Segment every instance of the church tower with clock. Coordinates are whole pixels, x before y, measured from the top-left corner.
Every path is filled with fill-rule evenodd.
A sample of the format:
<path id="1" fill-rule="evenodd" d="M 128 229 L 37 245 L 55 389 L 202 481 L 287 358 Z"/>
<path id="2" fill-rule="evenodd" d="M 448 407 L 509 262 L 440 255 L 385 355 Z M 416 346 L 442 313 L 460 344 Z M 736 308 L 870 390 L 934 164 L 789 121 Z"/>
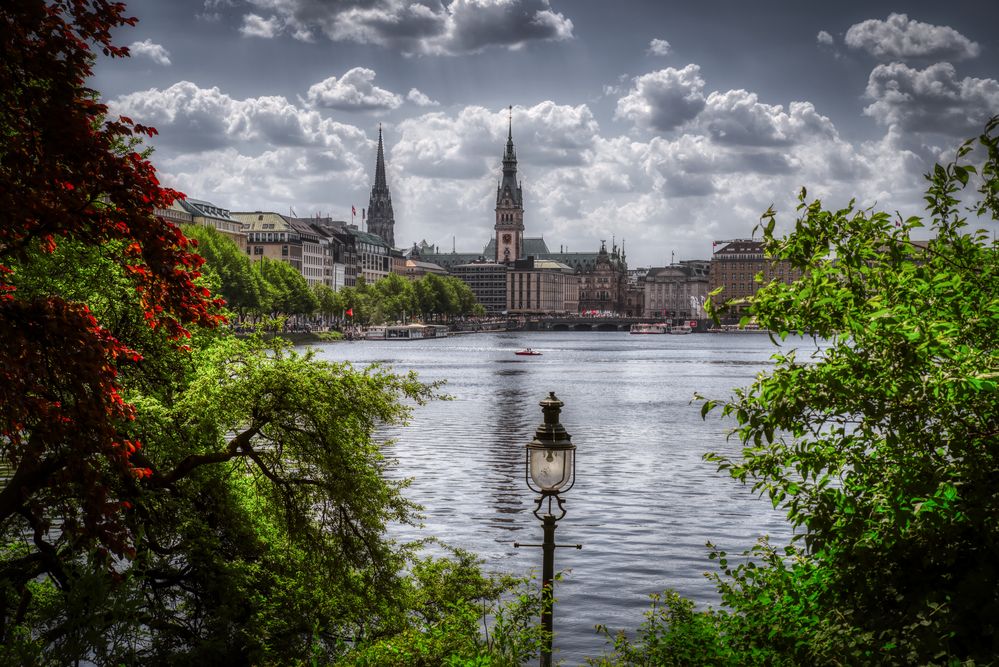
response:
<path id="1" fill-rule="evenodd" d="M 502 162 L 503 166 L 503 176 L 497 190 L 495 214 L 495 233 L 496 261 L 500 263 L 510 263 L 523 258 L 524 246 L 524 229 L 522 188 L 517 179 L 517 161 L 512 138 L 512 105 L 509 109 L 509 124 L 508 139 Z"/>

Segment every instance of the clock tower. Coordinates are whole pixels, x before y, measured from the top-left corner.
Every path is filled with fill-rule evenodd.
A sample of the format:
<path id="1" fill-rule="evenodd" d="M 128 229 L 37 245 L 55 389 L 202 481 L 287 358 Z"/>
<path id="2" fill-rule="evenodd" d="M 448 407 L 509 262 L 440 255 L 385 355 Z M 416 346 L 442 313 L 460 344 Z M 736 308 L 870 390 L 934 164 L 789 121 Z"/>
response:
<path id="1" fill-rule="evenodd" d="M 503 176 L 497 190 L 495 214 L 496 261 L 500 263 L 510 263 L 523 258 L 523 234 L 524 230 L 522 189 L 517 180 L 517 161 L 512 138 L 512 106 L 508 109 L 509 117 L 508 139 L 502 162 L 503 166 Z"/>

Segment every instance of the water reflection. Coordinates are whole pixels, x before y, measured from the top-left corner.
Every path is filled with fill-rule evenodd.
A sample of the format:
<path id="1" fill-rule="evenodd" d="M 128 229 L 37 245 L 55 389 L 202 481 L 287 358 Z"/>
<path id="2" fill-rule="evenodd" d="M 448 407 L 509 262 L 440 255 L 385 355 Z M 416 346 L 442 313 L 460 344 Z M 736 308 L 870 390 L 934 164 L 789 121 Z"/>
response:
<path id="1" fill-rule="evenodd" d="M 523 446 L 527 442 L 522 440 L 528 408 L 528 401 L 523 381 L 527 370 L 500 369 L 490 375 L 496 382 L 493 393 L 495 409 L 486 429 L 489 444 L 486 463 L 495 475 L 495 481 L 490 487 L 493 499 L 493 506 L 497 514 L 491 518 L 492 522 L 504 530 L 517 531 L 523 528 L 522 524 L 514 523 L 512 518 L 504 515 L 524 513 L 524 494 L 520 482 L 523 477 Z"/>

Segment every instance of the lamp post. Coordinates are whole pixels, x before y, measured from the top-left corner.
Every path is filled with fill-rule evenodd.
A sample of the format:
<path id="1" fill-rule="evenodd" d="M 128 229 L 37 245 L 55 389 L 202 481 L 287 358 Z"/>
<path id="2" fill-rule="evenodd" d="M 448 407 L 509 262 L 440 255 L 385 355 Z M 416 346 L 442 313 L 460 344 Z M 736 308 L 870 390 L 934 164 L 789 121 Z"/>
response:
<path id="1" fill-rule="evenodd" d="M 528 544 L 514 543 L 515 547 L 541 547 L 543 555 L 541 624 L 546 633 L 546 644 L 541 648 L 540 667 L 550 667 L 552 663 L 554 552 L 556 547 L 570 546 L 581 550 L 582 545 L 556 545 L 554 538 L 556 522 L 565 516 L 564 501 L 559 494 L 570 490 L 575 480 L 575 446 L 571 442 L 571 438 L 559 421 L 559 415 L 564 403 L 557 398 L 554 392 L 550 392 L 548 397 L 540 402 L 545 421 L 537 427 L 534 439 L 526 445 L 525 468 L 526 481 L 529 488 L 540 495 L 537 499 L 534 514 L 543 523 L 543 544 Z M 553 510 L 553 500 L 556 505 L 557 516 Z"/>

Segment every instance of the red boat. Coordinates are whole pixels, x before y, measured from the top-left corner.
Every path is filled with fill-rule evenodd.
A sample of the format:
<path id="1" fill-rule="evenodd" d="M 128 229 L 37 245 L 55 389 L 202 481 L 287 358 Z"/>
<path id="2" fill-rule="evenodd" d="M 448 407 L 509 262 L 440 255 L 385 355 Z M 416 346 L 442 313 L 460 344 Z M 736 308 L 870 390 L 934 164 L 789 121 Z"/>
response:
<path id="1" fill-rule="evenodd" d="M 515 351 L 514 355 L 527 356 L 539 356 L 542 354 L 540 351 L 536 351 L 530 348 L 526 348 L 522 350 Z"/>

